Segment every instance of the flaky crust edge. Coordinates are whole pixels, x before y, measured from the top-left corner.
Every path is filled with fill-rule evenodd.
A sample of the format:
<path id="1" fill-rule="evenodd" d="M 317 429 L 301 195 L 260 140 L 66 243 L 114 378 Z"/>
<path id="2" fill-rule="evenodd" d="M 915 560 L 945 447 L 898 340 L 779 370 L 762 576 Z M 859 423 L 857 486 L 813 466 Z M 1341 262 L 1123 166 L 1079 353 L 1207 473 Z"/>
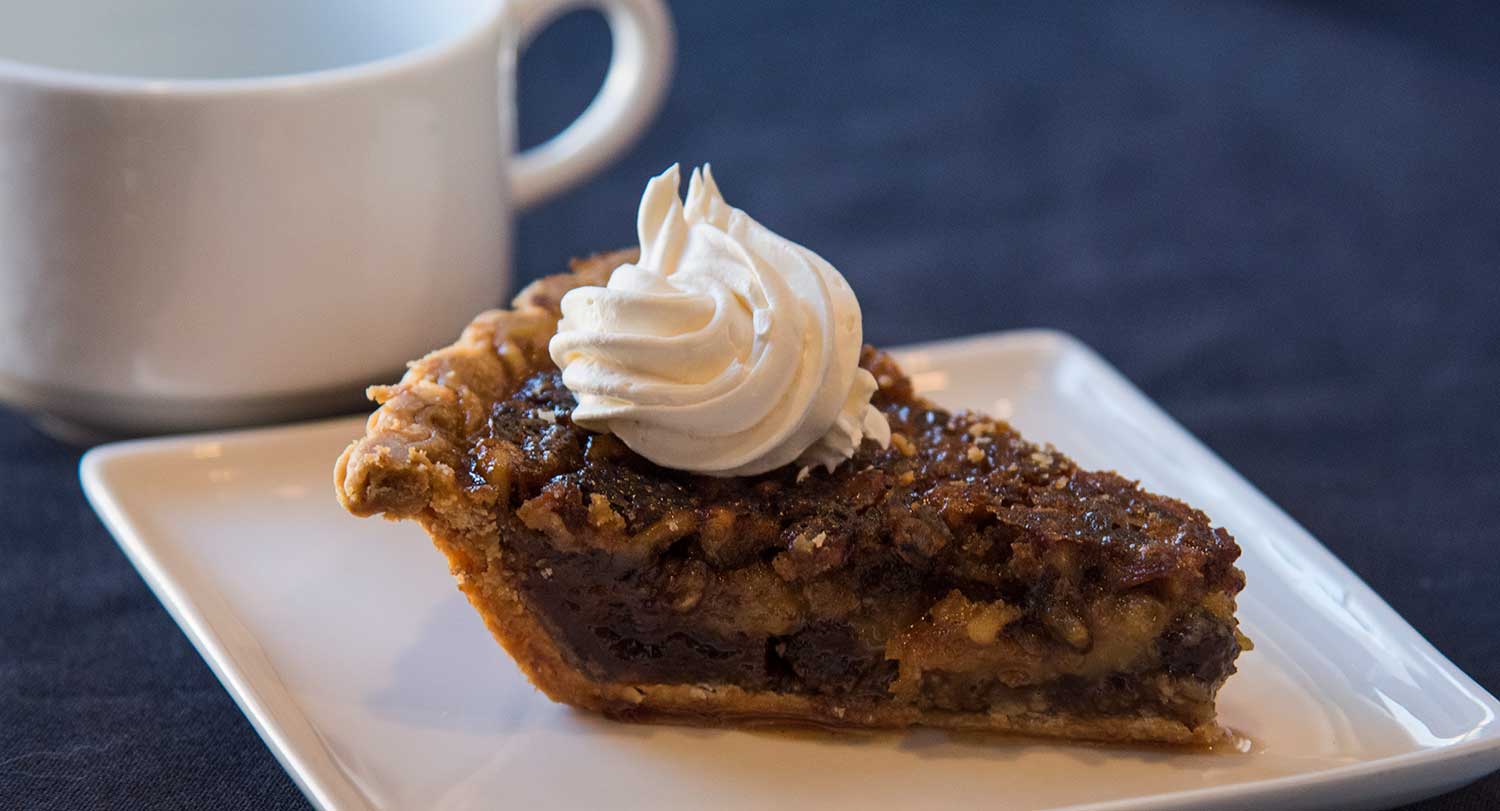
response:
<path id="1" fill-rule="evenodd" d="M 551 364 L 546 347 L 557 326 L 560 297 L 574 287 L 605 283 L 614 268 L 637 259 L 638 251 L 629 248 L 572 261 L 571 272 L 542 278 L 519 292 L 510 308 L 481 312 L 455 342 L 412 363 L 397 385 L 371 387 L 367 393 L 379 406 L 367 421 L 365 435 L 348 445 L 334 466 L 335 491 L 340 502 L 353 515 L 417 520 L 447 559 L 461 591 L 533 685 L 555 701 L 625 719 L 718 725 L 736 723 L 807 723 L 830 727 L 899 728 L 911 725 L 1100 741 L 1212 745 L 1224 741 L 1228 733 L 1215 723 L 1193 727 L 1165 716 L 1087 717 L 1055 712 L 1035 713 L 1020 707 L 972 713 L 924 710 L 875 702 L 843 702 L 823 697 L 749 690 L 729 685 L 595 682 L 571 665 L 507 579 L 490 574 L 504 550 L 491 514 L 494 505 L 478 503 L 460 483 L 467 444 L 486 422 L 490 405 L 510 395 L 522 379 Z"/>
<path id="2" fill-rule="evenodd" d="M 551 365 L 546 347 L 557 326 L 560 297 L 573 287 L 604 283 L 613 269 L 636 258 L 634 249 L 604 253 L 572 261 L 572 272 L 543 278 L 524 288 L 515 298 L 510 309 L 487 310 L 474 318 L 455 342 L 409 364 L 401 380 L 394 385 L 369 387 L 366 394 L 379 405 L 367 422 L 364 436 L 352 442 L 340 456 L 335 467 L 335 493 L 346 510 L 360 517 L 381 514 L 393 519 L 418 518 L 429 512 L 457 516 L 467 508 L 458 475 L 468 441 L 483 426 L 490 405 L 510 395 L 518 383 L 537 370 Z"/>

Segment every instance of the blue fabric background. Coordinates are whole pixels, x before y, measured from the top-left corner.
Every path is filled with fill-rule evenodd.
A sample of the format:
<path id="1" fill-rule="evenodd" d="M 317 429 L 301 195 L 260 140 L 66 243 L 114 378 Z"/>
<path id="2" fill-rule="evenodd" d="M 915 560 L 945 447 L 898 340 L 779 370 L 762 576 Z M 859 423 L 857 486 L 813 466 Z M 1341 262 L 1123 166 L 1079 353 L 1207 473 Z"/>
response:
<path id="1" fill-rule="evenodd" d="M 863 300 L 869 340 L 887 345 L 1033 324 L 1065 329 L 1089 343 L 1335 551 L 1444 652 L 1491 691 L 1500 691 L 1500 531 L 1500 17 L 1489 3 L 1106 2 L 1074 7 L 1055 4 L 856 2 L 677 3 L 681 51 L 676 87 L 652 133 L 600 179 L 521 218 L 517 261 L 524 279 L 556 270 L 569 255 L 630 243 L 642 181 L 670 163 L 712 160 L 727 197 L 782 233 L 812 246 L 844 271 Z M 78 452 L 39 435 L 19 415 L 0 414 L 0 808 L 306 808 L 306 803 L 85 505 L 75 480 Z M 532 143 L 571 119 L 593 93 L 608 54 L 601 20 L 576 14 L 545 34 L 522 61 L 523 133 Z M 1500 808 L 1500 776 L 1412 808 L 1450 811 Z"/>

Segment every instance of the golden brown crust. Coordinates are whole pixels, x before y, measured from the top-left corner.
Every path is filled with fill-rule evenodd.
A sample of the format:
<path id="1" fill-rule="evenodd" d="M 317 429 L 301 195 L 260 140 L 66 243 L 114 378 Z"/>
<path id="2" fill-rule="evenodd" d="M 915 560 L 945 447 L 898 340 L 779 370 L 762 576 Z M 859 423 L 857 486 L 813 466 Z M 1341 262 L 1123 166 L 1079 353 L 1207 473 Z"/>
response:
<path id="1" fill-rule="evenodd" d="M 632 249 L 594 255 L 572 262 L 572 273 L 547 276 L 526 287 L 516 296 L 510 310 L 490 310 L 477 315 L 454 344 L 432 352 L 411 364 L 399 384 L 370 387 L 367 395 L 380 405 L 367 422 L 365 436 L 351 444 L 338 459 L 335 472 L 336 494 L 345 508 L 357 516 L 383 514 L 390 518 L 417 517 L 435 501 L 462 499 L 461 489 L 456 485 L 456 470 L 466 442 L 484 418 L 486 404 L 502 399 L 530 372 L 550 363 L 546 348 L 559 316 L 558 301 L 570 288 L 604 282 L 615 267 L 634 260 L 638 253 Z"/>
<path id="2" fill-rule="evenodd" d="M 495 575 L 505 551 L 496 540 L 493 488 L 465 488 L 465 453 L 487 418 L 488 406 L 509 396 L 530 373 L 551 366 L 546 346 L 556 327 L 561 296 L 576 286 L 604 283 L 615 268 L 636 258 L 634 249 L 601 254 L 573 262 L 571 273 L 543 278 L 519 292 L 510 310 L 491 310 L 476 317 L 456 342 L 413 363 L 397 385 L 372 387 L 369 394 L 380 406 L 369 419 L 364 436 L 351 444 L 339 458 L 334 472 L 338 499 L 352 514 L 418 519 L 446 557 L 462 591 L 533 684 L 554 700 L 616 716 L 644 720 L 660 717 L 709 724 L 740 721 L 798 721 L 829 726 L 900 727 L 916 724 L 966 730 L 982 730 L 1097 740 L 1212 744 L 1225 736 L 1216 724 L 1191 725 L 1165 716 L 1095 717 L 1055 711 L 1036 713 L 1023 706 L 994 706 L 982 713 L 927 711 L 895 702 L 839 700 L 824 696 L 749 690 L 727 685 L 621 683 L 594 680 L 573 665 L 525 604 L 511 581 Z"/>

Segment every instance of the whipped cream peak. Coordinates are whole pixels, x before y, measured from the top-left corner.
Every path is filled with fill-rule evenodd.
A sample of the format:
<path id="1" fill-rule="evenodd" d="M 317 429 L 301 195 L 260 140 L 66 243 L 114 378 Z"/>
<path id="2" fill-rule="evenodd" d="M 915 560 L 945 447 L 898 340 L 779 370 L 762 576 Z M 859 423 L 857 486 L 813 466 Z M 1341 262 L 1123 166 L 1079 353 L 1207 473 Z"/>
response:
<path id="1" fill-rule="evenodd" d="M 679 200 L 680 170 L 676 164 L 648 183 L 637 214 L 640 260 L 615 269 L 606 287 L 581 287 L 568 292 L 561 301 L 562 318 L 548 348 L 577 404 L 573 422 L 592 430 L 613 433 L 639 454 L 664 467 L 721 476 L 754 475 L 791 463 L 832 469 L 852 455 L 866 438 L 887 446 L 891 432 L 883 414 L 869 404 L 877 383 L 858 363 L 862 344 L 862 320 L 857 300 L 843 277 L 819 255 L 770 231 L 724 199 L 707 165 L 692 172 L 686 197 Z"/>

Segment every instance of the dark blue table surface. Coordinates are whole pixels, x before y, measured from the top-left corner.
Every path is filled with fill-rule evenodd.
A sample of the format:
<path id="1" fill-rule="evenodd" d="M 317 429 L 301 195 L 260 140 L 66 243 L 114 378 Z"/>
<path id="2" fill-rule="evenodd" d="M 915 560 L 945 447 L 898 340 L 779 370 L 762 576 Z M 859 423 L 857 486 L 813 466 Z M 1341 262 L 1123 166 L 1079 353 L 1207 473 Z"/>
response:
<path id="1" fill-rule="evenodd" d="M 1054 3 L 679 2 L 680 61 L 674 92 L 649 135 L 597 181 L 521 217 L 516 258 L 523 279 L 554 271 L 570 255 L 632 242 L 635 204 L 645 179 L 672 162 L 711 162 L 730 201 L 831 259 L 861 295 L 868 340 L 885 345 L 1022 326 L 1060 327 L 1092 345 L 1332 549 L 1457 664 L 1493 692 L 1500 689 L 1500 530 L 1500 26 L 1488 4 L 1106 2 L 1074 7 Z M 307 804 L 86 506 L 75 480 L 79 451 L 47 439 L 16 414 L 0 414 L 0 808 L 304 808 Z M 575 14 L 544 35 L 522 62 L 523 136 L 532 143 L 570 119 L 591 96 L 608 54 L 601 20 Z M 1500 809 L 1500 776 L 1412 809 Z"/>

